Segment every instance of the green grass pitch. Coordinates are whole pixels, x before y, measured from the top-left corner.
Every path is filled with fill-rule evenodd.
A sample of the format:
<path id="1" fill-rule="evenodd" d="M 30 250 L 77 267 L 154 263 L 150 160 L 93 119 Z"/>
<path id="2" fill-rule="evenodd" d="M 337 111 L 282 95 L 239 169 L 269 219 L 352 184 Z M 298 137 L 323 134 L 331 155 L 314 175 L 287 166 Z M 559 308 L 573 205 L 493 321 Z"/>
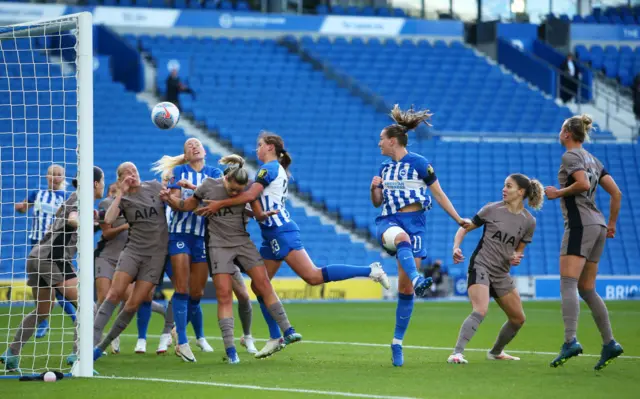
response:
<path id="1" fill-rule="evenodd" d="M 527 323 L 506 351 L 523 358 L 518 362 L 498 362 L 486 360 L 484 351 L 491 346 L 505 317 L 494 303 L 466 352 L 469 365 L 451 365 L 446 363 L 461 323 L 470 311 L 469 303 L 417 302 L 405 341 L 405 366 L 400 368 L 392 368 L 389 349 L 395 318 L 395 303 L 305 303 L 286 304 L 287 312 L 295 327 L 304 337 L 304 342 L 292 346 L 266 360 L 256 360 L 239 348 L 241 364 L 229 365 L 223 362 L 224 350 L 219 335 L 215 305 L 204 305 L 205 331 L 215 349 L 215 353 L 203 354 L 193 346 L 198 361 L 194 364 L 184 363 L 173 354 L 173 347 L 166 356 L 156 356 L 155 349 L 163 321 L 156 315 L 152 316 L 146 356 L 133 354 L 137 333 L 134 321 L 122 338 L 121 354 L 102 357 L 95 366 L 102 376 L 94 379 L 68 379 L 55 383 L 0 380 L 2 395 L 8 398 L 202 398 L 297 398 L 308 397 L 415 398 L 606 398 L 638 398 L 640 390 L 640 301 L 608 302 L 615 337 L 625 348 L 625 355 L 600 373 L 593 370 L 601 348 L 601 339 L 587 308 L 582 308 L 579 327 L 579 337 L 586 354 L 570 360 L 565 366 L 555 369 L 548 366 L 562 344 L 563 332 L 559 302 L 524 302 Z M 267 331 L 256 303 L 254 307 L 254 337 L 266 339 Z M 48 359 L 55 365 L 70 346 L 53 343 L 48 348 L 56 354 Z M 1 307 L 0 327 L 9 324 L 8 307 Z M 34 354 L 33 343 L 25 347 L 24 354 Z M 37 354 L 42 354 L 48 345 L 38 344 Z M 241 335 L 239 321 L 236 317 L 236 337 Z M 35 363 L 42 366 L 47 357 L 38 357 Z M 15 314 L 10 320 L 14 327 L 20 320 Z M 6 341 L 6 331 L 2 330 L 0 339 Z"/>

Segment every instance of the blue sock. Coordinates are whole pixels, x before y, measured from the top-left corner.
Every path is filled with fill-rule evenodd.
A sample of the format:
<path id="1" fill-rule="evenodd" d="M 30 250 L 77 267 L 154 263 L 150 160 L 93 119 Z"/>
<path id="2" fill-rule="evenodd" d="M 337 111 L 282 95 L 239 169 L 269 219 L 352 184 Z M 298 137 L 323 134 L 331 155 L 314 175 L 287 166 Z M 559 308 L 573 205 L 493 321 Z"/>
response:
<path id="1" fill-rule="evenodd" d="M 40 322 L 41 323 L 37 326 L 38 328 L 39 329 L 46 328 L 48 325 L 48 319 L 45 319 Z"/>
<path id="2" fill-rule="evenodd" d="M 151 306 L 151 302 L 143 302 L 139 307 L 137 314 L 137 319 L 138 339 L 145 339 L 146 341 L 148 327 L 150 320 L 152 311 Z"/>
<path id="3" fill-rule="evenodd" d="M 203 317 L 202 310 L 200 304 L 200 299 L 194 299 L 190 298 L 188 305 L 189 320 L 192 325 L 197 339 L 204 337 L 203 324 Z"/>
<path id="4" fill-rule="evenodd" d="M 363 267 L 337 264 L 335 265 L 331 265 L 321 268 L 322 273 L 324 282 L 339 281 L 350 279 L 356 277 L 368 277 L 371 272 L 371 268 L 367 266 Z"/>
<path id="5" fill-rule="evenodd" d="M 66 300 L 62 294 L 57 290 L 55 290 L 55 295 L 57 300 L 59 304 L 63 309 L 66 314 L 70 316 L 73 322 L 77 321 L 76 320 L 76 309 L 71 302 L 66 301 Z"/>
<path id="6" fill-rule="evenodd" d="M 414 258 L 412 248 L 410 243 L 402 241 L 397 246 L 397 251 L 396 256 L 403 270 L 409 277 L 409 279 L 413 282 L 416 277 L 419 277 Z"/>
<path id="7" fill-rule="evenodd" d="M 257 299 L 259 303 L 263 316 L 268 326 L 270 337 L 272 339 L 277 339 L 281 337 L 280 329 L 277 323 L 273 318 L 269 312 L 264 302 L 263 298 L 258 296 Z"/>
<path id="8" fill-rule="evenodd" d="M 396 312 L 396 322 L 394 334 L 394 339 L 403 340 L 405 334 L 412 314 L 414 303 L 414 296 L 398 293 L 398 302 Z"/>
<path id="9" fill-rule="evenodd" d="M 188 314 L 188 302 L 189 296 L 186 294 L 174 293 L 173 298 L 173 303 L 174 321 L 176 326 L 176 330 L 178 335 L 178 344 L 182 345 L 188 343 L 188 340 L 186 330 Z"/>

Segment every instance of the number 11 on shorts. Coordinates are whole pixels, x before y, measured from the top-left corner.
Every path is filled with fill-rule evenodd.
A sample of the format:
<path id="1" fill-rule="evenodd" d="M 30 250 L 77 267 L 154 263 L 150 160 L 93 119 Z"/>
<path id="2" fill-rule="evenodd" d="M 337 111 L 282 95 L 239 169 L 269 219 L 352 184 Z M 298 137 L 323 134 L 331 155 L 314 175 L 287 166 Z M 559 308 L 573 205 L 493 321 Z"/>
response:
<path id="1" fill-rule="evenodd" d="M 411 236 L 411 239 L 414 253 L 415 252 L 420 251 L 422 248 L 422 237 L 420 236 Z"/>

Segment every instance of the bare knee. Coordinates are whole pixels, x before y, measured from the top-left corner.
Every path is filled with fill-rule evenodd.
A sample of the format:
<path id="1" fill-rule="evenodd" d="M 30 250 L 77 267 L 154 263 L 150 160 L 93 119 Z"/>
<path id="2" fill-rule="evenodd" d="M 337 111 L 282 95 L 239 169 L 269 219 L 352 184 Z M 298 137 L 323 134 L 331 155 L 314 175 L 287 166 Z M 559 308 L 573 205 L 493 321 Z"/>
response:
<path id="1" fill-rule="evenodd" d="M 233 298 L 232 289 L 227 289 L 229 290 L 225 290 L 217 291 L 217 299 L 219 306 L 225 307 L 226 306 L 231 306 L 233 302 Z"/>
<path id="2" fill-rule="evenodd" d="M 244 290 L 239 290 L 236 292 L 235 293 L 236 297 L 239 302 L 248 302 L 251 300 L 247 291 L 243 289 Z"/>
<path id="3" fill-rule="evenodd" d="M 480 314 L 483 317 L 485 317 L 488 312 L 488 306 L 480 305 L 474 305 L 473 308 L 473 312 Z"/>
<path id="4" fill-rule="evenodd" d="M 394 240 L 394 244 L 396 247 L 402 242 L 412 243 L 411 242 L 411 240 L 408 234 L 403 232 L 397 235 Z"/>
<path id="5" fill-rule="evenodd" d="M 121 301 L 124 293 L 124 291 L 112 286 L 107 293 L 105 300 L 106 300 L 112 303 L 117 303 Z"/>
<path id="6" fill-rule="evenodd" d="M 523 326 L 526 320 L 526 318 L 524 314 L 520 314 L 522 315 L 513 316 L 509 317 L 509 320 L 512 324 L 517 325 L 521 327 Z"/>

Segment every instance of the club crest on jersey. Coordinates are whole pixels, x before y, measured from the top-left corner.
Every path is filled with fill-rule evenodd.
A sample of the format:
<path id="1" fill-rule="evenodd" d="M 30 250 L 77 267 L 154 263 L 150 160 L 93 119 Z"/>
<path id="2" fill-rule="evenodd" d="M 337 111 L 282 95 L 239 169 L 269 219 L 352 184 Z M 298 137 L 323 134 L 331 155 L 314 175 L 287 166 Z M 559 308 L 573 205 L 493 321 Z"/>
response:
<path id="1" fill-rule="evenodd" d="M 401 177 L 405 177 L 407 175 L 407 171 L 404 169 L 403 169 L 399 172 L 399 176 Z"/>
<path id="2" fill-rule="evenodd" d="M 259 178 L 263 178 L 267 175 L 267 171 L 266 169 L 262 169 L 258 172 L 257 177 Z"/>

